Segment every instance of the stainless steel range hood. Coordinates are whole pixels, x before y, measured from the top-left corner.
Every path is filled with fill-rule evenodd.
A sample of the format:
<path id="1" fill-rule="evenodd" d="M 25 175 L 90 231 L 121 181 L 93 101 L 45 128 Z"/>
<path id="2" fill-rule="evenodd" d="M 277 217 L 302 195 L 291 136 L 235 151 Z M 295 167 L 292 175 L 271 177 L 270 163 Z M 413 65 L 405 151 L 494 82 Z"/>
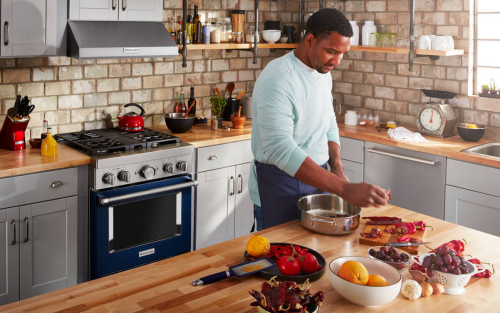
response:
<path id="1" fill-rule="evenodd" d="M 166 29 L 162 22 L 137 22 L 115 21 L 68 21 L 68 56 L 77 59 L 102 59 L 125 58 L 178 57 L 178 47 L 174 40 Z"/>

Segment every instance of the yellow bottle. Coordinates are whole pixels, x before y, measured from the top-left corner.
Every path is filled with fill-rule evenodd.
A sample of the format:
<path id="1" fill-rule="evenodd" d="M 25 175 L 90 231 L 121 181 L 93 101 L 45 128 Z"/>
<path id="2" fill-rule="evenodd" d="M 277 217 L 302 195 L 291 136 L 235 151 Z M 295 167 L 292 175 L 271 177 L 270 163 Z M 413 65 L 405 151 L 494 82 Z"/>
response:
<path id="1" fill-rule="evenodd" d="M 54 156 L 58 154 L 58 148 L 56 140 L 52 137 L 51 128 L 47 128 L 47 134 L 46 138 L 42 141 L 41 148 L 41 154 L 44 156 Z"/>

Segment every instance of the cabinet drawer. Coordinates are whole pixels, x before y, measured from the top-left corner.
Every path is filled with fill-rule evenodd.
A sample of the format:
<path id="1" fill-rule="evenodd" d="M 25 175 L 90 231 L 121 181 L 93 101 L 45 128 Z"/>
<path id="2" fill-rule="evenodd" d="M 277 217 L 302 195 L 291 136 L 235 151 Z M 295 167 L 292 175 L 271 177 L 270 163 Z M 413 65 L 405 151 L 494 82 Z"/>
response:
<path id="1" fill-rule="evenodd" d="M 252 162 L 253 156 L 251 149 L 251 141 L 248 140 L 220 145 L 200 148 L 197 149 L 197 167 L 196 172 L 202 172 L 225 167 L 234 166 L 234 165 Z"/>
<path id="2" fill-rule="evenodd" d="M 491 195 L 500 197 L 500 189 L 497 187 L 500 186 L 500 169 L 466 162 L 450 159 L 448 159 L 447 168 L 446 184 Z"/>
<path id="3" fill-rule="evenodd" d="M 13 177 L 2 179 L 0 181 L 0 208 L 23 205 L 32 203 L 45 201 L 60 198 L 77 195 L 77 168 L 68 168 L 65 169 Z M 63 185 L 58 185 L 59 181 Z M 53 187 L 51 185 L 55 183 Z"/>
<path id="4" fill-rule="evenodd" d="M 340 137 L 341 151 L 341 159 L 347 160 L 359 163 L 364 163 L 364 141 L 344 137 Z"/>

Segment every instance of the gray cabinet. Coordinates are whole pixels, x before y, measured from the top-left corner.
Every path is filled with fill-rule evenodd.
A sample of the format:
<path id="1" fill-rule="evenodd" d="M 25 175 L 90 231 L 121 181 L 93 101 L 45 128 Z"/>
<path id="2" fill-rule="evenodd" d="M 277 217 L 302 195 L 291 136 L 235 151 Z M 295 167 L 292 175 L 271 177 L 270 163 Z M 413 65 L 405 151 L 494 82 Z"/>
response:
<path id="1" fill-rule="evenodd" d="M 348 178 L 351 183 L 359 183 L 363 182 L 364 178 L 363 171 L 363 164 L 345 160 L 342 160 L 342 164 L 344 167 L 344 173 Z"/>
<path id="2" fill-rule="evenodd" d="M 341 151 L 341 161 L 344 167 L 344 173 L 348 178 L 351 183 L 360 183 L 364 181 L 364 150 L 365 142 L 360 140 L 353 139 L 344 137 L 340 137 Z"/>
<path id="3" fill-rule="evenodd" d="M 71 286 L 77 284 L 77 196 L 19 207 L 20 209 L 20 286 L 20 296 L 21 300 Z"/>
<path id="4" fill-rule="evenodd" d="M 128 21 L 162 21 L 163 15 L 163 0 L 70 0 L 70 20 L 90 20 L 113 21 L 121 20 Z"/>
<path id="5" fill-rule="evenodd" d="M 248 187 L 249 177 L 250 177 L 251 163 L 247 163 L 245 164 L 236 166 L 236 178 L 237 186 L 235 194 L 235 238 L 246 235 L 251 233 L 251 230 L 254 223 L 253 203 L 250 198 Z"/>
<path id="6" fill-rule="evenodd" d="M 25 0 L 21 1 L 13 0 L 1 0 L 1 24 L 3 28 L 1 32 L 1 36 L 2 42 L 0 52 L 2 57 L 25 56 L 38 56 L 65 55 L 66 51 L 64 36 L 67 18 L 67 0 Z"/>
<path id="7" fill-rule="evenodd" d="M 19 207 L 14 207 L 0 210 L 0 305 L 4 305 L 19 300 Z"/>
<path id="8" fill-rule="evenodd" d="M 498 226 L 498 222 L 500 219 L 500 198 L 493 196 L 477 192 L 451 186 L 446 186 L 446 204 L 445 211 L 446 221 L 447 221 L 494 235 L 500 236 L 500 230 Z"/>

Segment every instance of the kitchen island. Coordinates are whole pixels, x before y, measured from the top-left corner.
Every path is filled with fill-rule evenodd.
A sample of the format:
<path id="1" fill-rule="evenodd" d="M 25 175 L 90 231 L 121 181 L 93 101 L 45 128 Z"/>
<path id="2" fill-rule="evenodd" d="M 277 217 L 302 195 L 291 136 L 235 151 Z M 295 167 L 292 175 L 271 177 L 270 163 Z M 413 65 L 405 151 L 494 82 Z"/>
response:
<path id="1" fill-rule="evenodd" d="M 258 312 L 249 306 L 253 299 L 247 292 L 253 289 L 259 289 L 264 280 L 253 275 L 245 278 L 231 278 L 215 284 L 204 286 L 192 286 L 192 280 L 229 268 L 228 267 L 242 262 L 246 243 L 252 234 L 236 239 L 89 282 L 0 307 L 0 312 L 151 312 L 224 312 L 228 313 L 245 312 Z M 498 274 L 489 279 L 483 278 L 472 278 L 466 288 L 467 293 L 461 296 L 442 295 L 410 301 L 399 294 L 397 298 L 387 305 L 376 308 L 363 308 L 350 303 L 337 293 L 331 285 L 327 268 L 324 276 L 312 284 L 311 292 L 322 290 L 326 296 L 321 312 L 344 312 L 348 311 L 389 312 L 486 312 L 497 311 L 500 306 L 500 278 Z M 425 238 L 434 247 L 451 240 L 465 238 L 468 243 L 464 252 L 484 261 L 500 266 L 500 238 L 394 206 L 388 205 L 379 209 L 371 208 L 363 209 L 362 216 L 379 215 L 398 216 L 411 221 L 422 220 L 434 227 L 434 231 L 429 231 Z M 328 263 L 336 258 L 344 256 L 366 256 L 369 247 L 358 243 L 359 234 L 364 228 L 364 221 L 353 234 L 337 237 L 317 234 L 304 229 L 296 220 L 258 233 L 273 242 L 286 242 L 303 245 L 316 250 L 324 256 Z M 422 246 L 419 254 L 425 254 L 428 250 Z M 403 280 L 409 278 L 409 274 L 405 272 Z"/>

